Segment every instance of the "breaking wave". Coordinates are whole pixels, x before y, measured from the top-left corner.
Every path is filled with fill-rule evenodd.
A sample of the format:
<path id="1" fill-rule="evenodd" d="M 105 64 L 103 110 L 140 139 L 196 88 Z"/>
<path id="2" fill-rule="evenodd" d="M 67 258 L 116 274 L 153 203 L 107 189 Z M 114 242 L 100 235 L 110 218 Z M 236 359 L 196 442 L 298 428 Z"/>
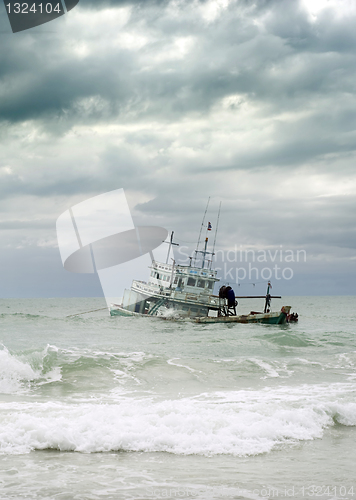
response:
<path id="1" fill-rule="evenodd" d="M 183 455 L 197 454 L 204 455 L 228 454 L 236 456 L 245 456 L 265 453 L 282 446 L 287 446 L 296 442 L 321 438 L 325 429 L 337 423 L 348 426 L 356 426 L 356 404 L 350 401 L 334 402 L 325 399 L 327 388 L 316 387 L 310 392 L 307 387 L 300 387 L 293 396 L 284 388 L 266 391 L 240 391 L 228 393 L 216 393 L 189 398 L 159 401 L 149 398 L 136 399 L 123 397 L 119 404 L 75 404 L 69 405 L 51 402 L 45 403 L 13 403 L 3 404 L 0 419 L 0 453 L 27 453 L 33 450 L 51 449 L 87 453 L 117 451 L 166 452 Z M 321 398 L 316 397 L 320 388 Z"/>
<path id="2" fill-rule="evenodd" d="M 5 346 L 1 346 L 0 351 L 0 393 L 5 394 L 9 394 L 22 391 L 34 382 L 41 383 L 51 382 L 60 379 L 60 368 L 56 367 L 52 368 L 46 363 L 46 359 L 50 354 L 52 346 L 47 346 L 43 351 L 35 351 L 25 354 L 19 355 L 11 354 Z"/>

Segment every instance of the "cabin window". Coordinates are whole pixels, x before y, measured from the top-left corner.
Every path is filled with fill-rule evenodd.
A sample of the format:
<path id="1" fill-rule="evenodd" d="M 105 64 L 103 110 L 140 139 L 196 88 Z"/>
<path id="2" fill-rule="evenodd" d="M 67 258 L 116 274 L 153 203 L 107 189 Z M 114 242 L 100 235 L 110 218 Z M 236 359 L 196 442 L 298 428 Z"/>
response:
<path id="1" fill-rule="evenodd" d="M 213 289 L 214 283 L 213 281 L 208 281 L 206 284 L 206 288 L 209 288 L 211 290 Z"/>
<path id="2" fill-rule="evenodd" d="M 178 277 L 175 277 L 174 282 L 174 284 L 177 284 L 178 280 Z"/>
<path id="3" fill-rule="evenodd" d="M 193 286 L 193 288 L 196 284 L 196 280 L 193 278 L 189 277 L 187 283 L 188 286 Z"/>
<path id="4" fill-rule="evenodd" d="M 205 287 L 205 281 L 201 279 L 198 279 L 197 286 L 203 288 Z"/>

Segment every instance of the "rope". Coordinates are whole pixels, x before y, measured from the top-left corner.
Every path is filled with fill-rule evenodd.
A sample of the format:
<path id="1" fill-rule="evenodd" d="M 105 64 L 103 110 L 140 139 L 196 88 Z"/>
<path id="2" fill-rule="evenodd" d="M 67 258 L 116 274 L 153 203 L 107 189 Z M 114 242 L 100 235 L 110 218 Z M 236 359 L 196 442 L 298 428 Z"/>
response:
<path id="1" fill-rule="evenodd" d="M 104 307 L 106 308 L 102 308 L 88 311 L 83 312 L 70 315 L 66 316 L 66 318 L 73 317 L 80 315 L 89 313 L 103 310 L 107 309 L 107 307 Z"/>

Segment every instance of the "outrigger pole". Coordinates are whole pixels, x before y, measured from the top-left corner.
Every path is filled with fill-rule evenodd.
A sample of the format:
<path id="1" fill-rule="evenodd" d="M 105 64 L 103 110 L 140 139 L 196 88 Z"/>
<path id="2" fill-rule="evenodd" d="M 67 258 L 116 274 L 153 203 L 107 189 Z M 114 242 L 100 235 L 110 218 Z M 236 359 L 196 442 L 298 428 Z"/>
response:
<path id="1" fill-rule="evenodd" d="M 266 295 L 260 296 L 237 296 L 236 294 L 235 298 L 238 299 L 250 299 L 261 298 L 265 299 L 266 297 Z M 283 297 L 281 296 L 270 296 L 270 298 L 275 298 L 280 299 Z"/>

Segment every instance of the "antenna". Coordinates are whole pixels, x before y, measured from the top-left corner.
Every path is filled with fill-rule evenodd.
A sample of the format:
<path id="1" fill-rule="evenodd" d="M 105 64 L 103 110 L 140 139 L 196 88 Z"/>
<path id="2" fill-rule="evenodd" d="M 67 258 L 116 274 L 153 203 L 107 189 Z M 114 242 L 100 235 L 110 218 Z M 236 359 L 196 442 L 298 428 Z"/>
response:
<path id="1" fill-rule="evenodd" d="M 196 262 L 196 256 L 199 249 L 201 235 L 203 226 L 204 226 L 205 217 L 207 212 L 210 200 L 210 196 L 209 195 L 206 208 L 204 213 L 202 222 L 199 234 L 196 251 L 195 250 L 194 266 Z"/>
<path id="2" fill-rule="evenodd" d="M 219 219 L 220 215 L 221 207 L 222 202 L 220 201 L 218 213 L 217 219 L 216 228 L 214 239 L 212 254 L 212 258 L 213 258 L 215 249 L 216 240 L 218 228 L 219 223 Z M 211 262 L 212 264 L 212 259 Z"/>

